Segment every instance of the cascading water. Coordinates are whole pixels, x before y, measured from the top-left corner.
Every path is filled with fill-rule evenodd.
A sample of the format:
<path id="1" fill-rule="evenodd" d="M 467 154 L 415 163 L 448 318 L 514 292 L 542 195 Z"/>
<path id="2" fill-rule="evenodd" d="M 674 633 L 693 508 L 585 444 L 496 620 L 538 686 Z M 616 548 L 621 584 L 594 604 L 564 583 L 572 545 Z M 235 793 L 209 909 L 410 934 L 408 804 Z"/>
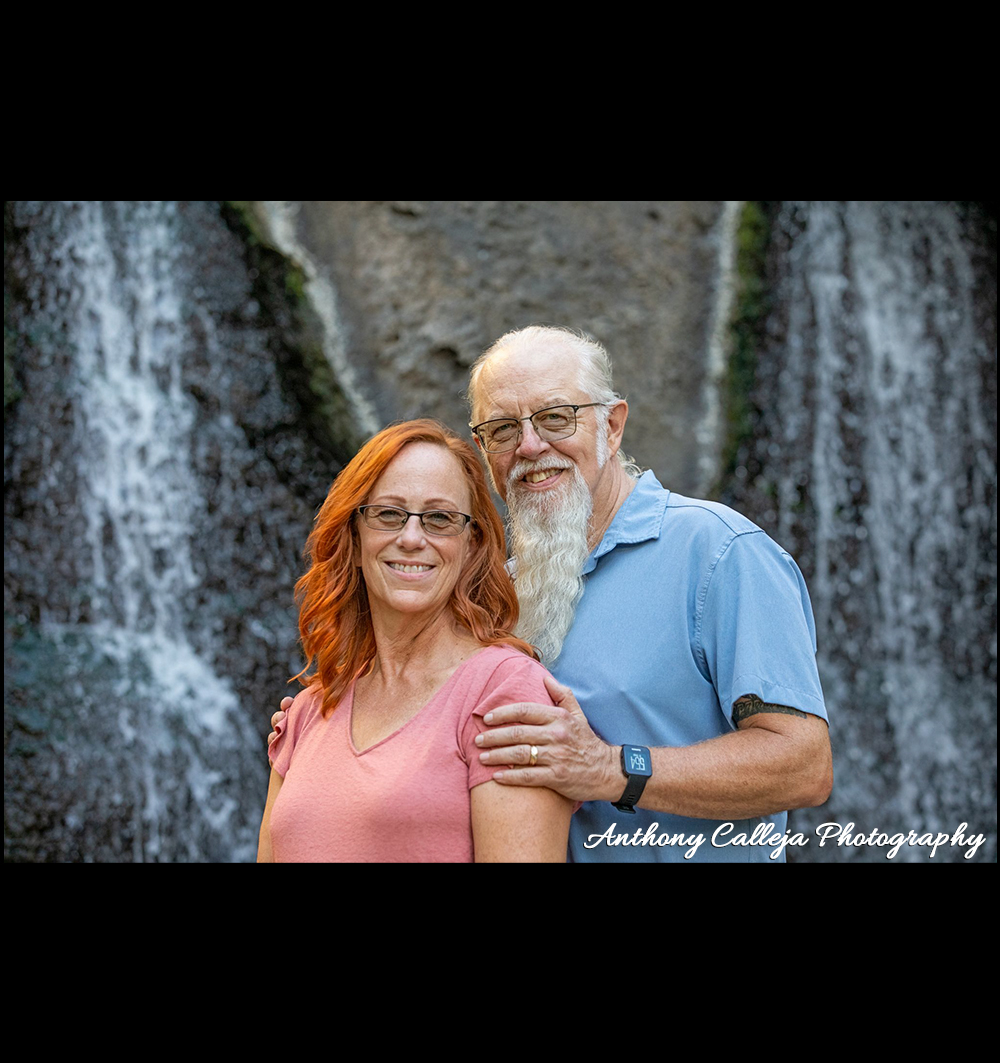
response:
<path id="1" fill-rule="evenodd" d="M 996 290 L 981 282 L 989 251 L 964 232 L 960 214 L 951 204 L 811 203 L 781 205 L 772 241 L 774 307 L 759 364 L 757 401 L 766 429 L 755 456 L 762 471 L 751 495 L 755 518 L 798 558 L 808 578 L 818 625 L 820 672 L 830 707 L 837 779 L 832 799 L 824 808 L 795 813 L 795 829 L 825 821 L 854 822 L 859 830 L 954 832 L 963 823 L 988 837 L 978 859 L 996 857 Z M 884 860 L 884 850 L 840 850 L 834 858 Z M 926 859 L 926 850 L 903 848 L 896 860 Z M 937 859 L 961 859 L 962 849 L 951 849 Z"/>
<path id="2" fill-rule="evenodd" d="M 13 478 L 22 494 L 22 513 L 6 522 L 10 566 L 37 615 L 16 646 L 22 687 L 19 722 L 30 734 L 44 738 L 45 755 L 27 739 L 14 752 L 27 753 L 32 788 L 47 789 L 38 774 L 47 774 L 51 784 L 52 843 L 12 855 L 30 859 L 251 860 L 266 780 L 261 727 L 246 710 L 247 675 L 239 693 L 228 673 L 247 672 L 246 656 L 262 664 L 277 654 L 282 667 L 268 672 L 269 700 L 277 698 L 290 671 L 301 667 L 287 648 L 295 640 L 291 595 L 294 569 L 276 575 L 283 611 L 274 630 L 258 601 L 240 617 L 240 598 L 252 593 L 257 569 L 278 569 L 260 535 L 252 559 L 230 545 L 248 536 L 255 500 L 264 508 L 260 467 L 225 404 L 244 387 L 232 370 L 233 351 L 242 344 L 237 330 L 218 336 L 218 294 L 206 291 L 205 265 L 191 245 L 197 223 L 219 228 L 203 257 L 211 260 L 229 234 L 216 218 L 194 219 L 178 204 L 19 204 L 15 220 L 24 225 L 29 333 L 38 351 L 25 373 L 45 374 L 27 392 L 40 403 L 59 403 L 59 417 L 47 417 L 36 407 L 17 411 L 21 421 L 35 420 L 13 451 Z M 302 512 L 279 498 L 275 506 L 293 526 L 300 546 Z M 51 510 L 52 543 L 40 529 L 38 508 Z M 239 654 L 230 630 L 239 625 L 251 648 Z M 233 500 L 228 484 L 239 479 L 241 496 Z M 16 614 L 24 605 L 7 601 L 4 612 Z M 201 406 L 213 406 L 210 425 Z"/>
<path id="3" fill-rule="evenodd" d="M 164 817 L 169 816 L 177 755 L 189 761 L 183 778 L 208 826 L 222 839 L 230 830 L 239 799 L 215 764 L 198 755 L 198 749 L 247 746 L 254 741 L 231 684 L 217 674 L 194 645 L 183 614 L 184 601 L 198 584 L 189 551 L 195 511 L 203 505 L 187 455 L 194 415 L 192 399 L 180 387 L 181 356 L 189 337 L 182 316 L 183 266 L 171 233 L 172 207 L 167 204 L 118 209 L 107 222 L 101 205 L 85 204 L 76 216 L 77 226 L 66 234 L 78 258 L 75 313 L 77 333 L 78 452 L 82 510 L 93 564 L 91 619 L 94 649 L 111 657 L 119 673 L 117 721 L 124 741 L 142 746 L 144 832 L 135 859 L 156 859 L 161 852 Z M 233 837 L 233 858 L 249 856 L 249 837 Z M 109 240 L 108 227 L 116 230 L 115 248 Z M 196 739 L 185 750 L 185 732 Z"/>

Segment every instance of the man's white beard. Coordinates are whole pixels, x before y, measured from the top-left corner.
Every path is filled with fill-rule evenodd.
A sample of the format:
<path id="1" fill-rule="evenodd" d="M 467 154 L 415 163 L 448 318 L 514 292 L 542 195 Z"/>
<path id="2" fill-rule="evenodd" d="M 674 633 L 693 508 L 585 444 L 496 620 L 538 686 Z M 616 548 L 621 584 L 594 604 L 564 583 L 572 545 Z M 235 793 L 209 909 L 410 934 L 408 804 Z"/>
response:
<path id="1" fill-rule="evenodd" d="M 508 481 L 507 502 L 510 519 L 512 553 L 516 560 L 515 585 L 520 607 L 520 616 L 516 634 L 537 648 L 548 667 L 557 658 L 573 621 L 575 609 L 583 592 L 582 568 L 589 554 L 588 531 L 593 502 L 589 489 L 577 467 L 570 464 L 571 478 L 557 489 L 543 493 L 526 492 L 517 482 L 531 467 L 542 468 L 542 463 L 524 461 L 515 466 Z M 544 467 L 552 467 L 551 460 Z"/>

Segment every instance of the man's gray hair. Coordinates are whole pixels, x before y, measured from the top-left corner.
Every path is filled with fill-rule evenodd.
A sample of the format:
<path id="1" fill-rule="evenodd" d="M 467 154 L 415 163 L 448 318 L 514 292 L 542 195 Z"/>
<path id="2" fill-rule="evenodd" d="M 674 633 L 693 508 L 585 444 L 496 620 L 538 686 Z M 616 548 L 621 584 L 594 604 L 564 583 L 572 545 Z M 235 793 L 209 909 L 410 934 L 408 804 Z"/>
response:
<path id="1" fill-rule="evenodd" d="M 592 401 L 611 405 L 623 398 L 613 388 L 611 361 L 606 349 L 598 340 L 583 331 L 560 326 L 543 326 L 533 325 L 505 333 L 488 348 L 472 365 L 467 393 L 467 401 L 471 416 L 474 417 L 475 393 L 482 367 L 490 358 L 515 342 L 528 341 L 558 336 L 581 355 L 581 385 Z M 619 448 L 618 459 L 628 475 L 638 479 L 643 470 Z M 610 411 L 603 407 L 595 410 L 602 428 L 606 429 Z"/>

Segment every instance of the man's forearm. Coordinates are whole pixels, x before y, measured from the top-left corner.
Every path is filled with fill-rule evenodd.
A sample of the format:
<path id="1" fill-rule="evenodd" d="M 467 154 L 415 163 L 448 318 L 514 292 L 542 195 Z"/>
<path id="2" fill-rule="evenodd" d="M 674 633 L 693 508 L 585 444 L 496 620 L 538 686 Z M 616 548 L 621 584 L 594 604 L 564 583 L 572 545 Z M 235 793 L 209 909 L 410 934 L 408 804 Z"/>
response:
<path id="1" fill-rule="evenodd" d="M 636 806 L 649 810 L 710 819 L 741 819 L 824 803 L 832 786 L 832 760 L 826 720 L 791 707 L 764 703 L 754 695 L 743 695 L 734 702 L 732 716 L 736 731 L 686 747 L 660 747 L 652 749 L 653 771 Z M 493 779 L 508 786 L 545 786 L 572 800 L 619 802 L 628 782 L 620 767 L 621 746 L 608 744 L 590 725 L 570 689 L 549 676 L 544 680 L 555 704 L 517 703 L 495 709 L 483 717 L 490 729 L 476 737 L 482 763 L 496 767 Z M 620 740 L 635 741 L 636 736 L 621 735 Z"/>
<path id="2" fill-rule="evenodd" d="M 767 721 L 771 726 L 749 723 L 740 730 L 687 747 L 660 747 L 651 749 L 653 771 L 636 806 L 644 809 L 692 817 L 729 820 L 744 819 L 825 802 L 833 779 L 826 722 L 816 716 L 808 716 L 776 731 L 773 718 Z M 620 747 L 614 746 L 600 781 L 600 800 L 618 801 L 627 782 L 618 762 Z"/>

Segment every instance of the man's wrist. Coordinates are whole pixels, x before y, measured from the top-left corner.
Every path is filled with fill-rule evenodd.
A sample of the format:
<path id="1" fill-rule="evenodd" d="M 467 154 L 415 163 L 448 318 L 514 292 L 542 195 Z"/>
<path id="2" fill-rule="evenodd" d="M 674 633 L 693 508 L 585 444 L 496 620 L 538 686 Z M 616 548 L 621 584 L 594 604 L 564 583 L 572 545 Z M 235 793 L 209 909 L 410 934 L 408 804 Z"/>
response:
<path id="1" fill-rule="evenodd" d="M 620 771 L 625 781 L 623 789 L 619 797 L 611 802 L 615 808 L 624 813 L 633 814 L 643 795 L 647 784 L 653 774 L 651 752 L 647 747 L 633 744 L 620 746 Z"/>
<path id="2" fill-rule="evenodd" d="M 604 770 L 603 782 L 599 799 L 613 803 L 619 800 L 628 781 L 621 768 L 621 745 L 606 745 L 605 749 Z"/>

